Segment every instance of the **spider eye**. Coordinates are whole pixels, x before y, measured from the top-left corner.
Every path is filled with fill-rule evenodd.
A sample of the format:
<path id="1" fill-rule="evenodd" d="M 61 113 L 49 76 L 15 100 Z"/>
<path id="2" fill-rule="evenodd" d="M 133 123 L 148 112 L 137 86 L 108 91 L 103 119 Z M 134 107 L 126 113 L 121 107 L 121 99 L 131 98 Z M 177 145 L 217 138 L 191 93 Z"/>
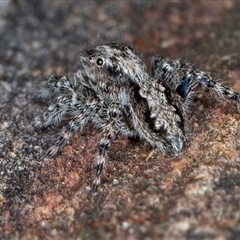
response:
<path id="1" fill-rule="evenodd" d="M 96 62 L 98 66 L 102 66 L 104 62 L 102 58 L 98 58 Z"/>
<path id="2" fill-rule="evenodd" d="M 89 60 L 91 61 L 93 59 L 92 56 L 89 56 Z"/>

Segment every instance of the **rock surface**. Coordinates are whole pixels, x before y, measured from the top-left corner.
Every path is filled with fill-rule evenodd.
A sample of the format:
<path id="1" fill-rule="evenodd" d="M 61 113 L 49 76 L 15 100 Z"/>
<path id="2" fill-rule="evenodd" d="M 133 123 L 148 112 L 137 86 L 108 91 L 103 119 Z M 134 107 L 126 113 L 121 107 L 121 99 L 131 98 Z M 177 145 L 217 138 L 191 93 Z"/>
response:
<path id="1" fill-rule="evenodd" d="M 33 117 L 43 113 L 45 104 L 37 102 L 34 97 L 34 90 L 38 83 L 52 74 L 73 74 L 78 68 L 77 56 L 82 45 L 91 44 L 98 42 L 127 41 L 144 54 L 144 59 L 148 62 L 151 55 L 157 53 L 174 58 L 180 57 L 195 63 L 198 68 L 212 73 L 213 79 L 219 79 L 229 86 L 240 92 L 240 60 L 239 49 L 240 27 L 239 2 L 226 1 L 219 3 L 214 1 L 186 2 L 175 3 L 150 1 L 150 3 L 143 1 L 68 1 L 64 2 L 54 1 L 16 1 L 0 2 L 0 203 L 0 239 L 201 239 L 237 239 L 240 235 L 240 116 L 235 103 L 228 101 L 224 102 L 213 95 L 202 92 L 197 94 L 192 107 L 191 121 L 194 127 L 191 146 L 178 158 L 156 154 L 146 162 L 151 149 L 145 142 L 132 142 L 121 137 L 116 140 L 109 150 L 109 162 L 105 171 L 103 182 L 96 196 L 92 196 L 90 190 L 93 177 L 92 166 L 99 139 L 97 132 L 89 125 L 82 132 L 75 135 L 60 155 L 48 161 L 43 161 L 41 157 L 45 150 L 55 142 L 59 130 L 54 128 L 38 133 L 28 133 L 27 130 Z"/>

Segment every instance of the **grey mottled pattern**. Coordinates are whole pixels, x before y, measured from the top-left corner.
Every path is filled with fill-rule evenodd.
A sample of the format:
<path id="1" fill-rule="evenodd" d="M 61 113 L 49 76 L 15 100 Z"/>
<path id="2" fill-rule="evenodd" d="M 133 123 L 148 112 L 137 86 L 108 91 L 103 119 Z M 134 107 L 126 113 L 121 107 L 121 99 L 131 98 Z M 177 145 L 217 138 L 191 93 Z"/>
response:
<path id="1" fill-rule="evenodd" d="M 152 73 L 148 72 L 142 60 L 133 48 L 123 44 L 112 43 L 92 48 L 84 49 L 80 56 L 80 68 L 72 79 L 64 76 L 52 76 L 42 84 L 39 93 L 39 97 L 50 102 L 50 106 L 43 116 L 35 119 L 32 125 L 34 129 L 43 129 L 52 125 L 58 126 L 64 118 L 65 125 L 56 144 L 47 151 L 47 157 L 51 157 L 58 153 L 67 143 L 73 132 L 83 128 L 87 122 L 92 121 L 101 134 L 101 139 L 99 145 L 99 153 L 96 160 L 96 177 L 93 184 L 93 190 L 96 191 L 99 186 L 103 167 L 107 159 L 107 150 L 116 136 L 121 134 L 127 137 L 137 137 L 148 142 L 153 147 L 163 152 L 178 156 L 189 143 L 191 128 L 188 118 L 189 107 L 193 94 L 193 89 L 200 84 L 206 90 L 212 90 L 224 97 L 240 102 L 240 95 L 233 90 L 213 81 L 210 75 L 196 69 L 193 65 L 176 60 L 166 59 L 158 55 L 152 58 Z"/>

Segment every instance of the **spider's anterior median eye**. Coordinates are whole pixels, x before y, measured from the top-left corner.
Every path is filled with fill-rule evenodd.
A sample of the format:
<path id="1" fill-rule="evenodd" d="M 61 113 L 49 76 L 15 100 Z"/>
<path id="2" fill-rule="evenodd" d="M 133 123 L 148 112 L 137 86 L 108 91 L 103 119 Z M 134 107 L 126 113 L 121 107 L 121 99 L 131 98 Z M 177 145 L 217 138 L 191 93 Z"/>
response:
<path id="1" fill-rule="evenodd" d="M 102 58 L 98 58 L 96 62 L 98 66 L 102 66 L 104 62 Z"/>

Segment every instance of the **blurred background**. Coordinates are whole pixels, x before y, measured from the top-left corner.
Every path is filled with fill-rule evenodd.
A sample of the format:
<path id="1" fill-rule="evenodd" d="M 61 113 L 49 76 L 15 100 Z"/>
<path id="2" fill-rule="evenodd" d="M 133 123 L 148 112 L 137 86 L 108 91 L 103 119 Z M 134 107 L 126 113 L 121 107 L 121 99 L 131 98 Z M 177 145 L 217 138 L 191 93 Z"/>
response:
<path id="1" fill-rule="evenodd" d="M 28 134 L 26 129 L 34 117 L 44 112 L 42 106 L 34 97 L 34 90 L 38 84 L 52 74 L 71 75 L 78 69 L 78 54 L 83 46 L 99 43 L 112 42 L 128 42 L 141 53 L 149 68 L 151 55 L 158 54 L 172 58 L 178 58 L 195 63 L 200 70 L 211 72 L 214 79 L 219 79 L 240 92 L 239 76 L 240 59 L 239 50 L 240 28 L 240 3 L 235 1 L 130 1 L 43 1 L 6 0 L 0 2 L 0 239 L 219 239 L 238 239 L 240 235 L 240 219 L 239 130 L 239 115 L 234 104 L 223 105 L 207 95 L 199 95 L 194 102 L 192 122 L 195 128 L 192 145 L 179 159 L 171 158 L 164 160 L 162 153 L 146 163 L 146 157 L 152 149 L 144 143 L 133 143 L 120 137 L 109 151 L 110 161 L 99 193 L 96 197 L 92 197 L 89 190 L 92 182 L 92 172 L 91 168 L 98 142 L 98 134 L 90 128 L 75 136 L 68 147 L 54 161 L 42 162 L 41 155 L 45 149 L 56 141 L 57 129 L 50 129 L 44 133 Z"/>

